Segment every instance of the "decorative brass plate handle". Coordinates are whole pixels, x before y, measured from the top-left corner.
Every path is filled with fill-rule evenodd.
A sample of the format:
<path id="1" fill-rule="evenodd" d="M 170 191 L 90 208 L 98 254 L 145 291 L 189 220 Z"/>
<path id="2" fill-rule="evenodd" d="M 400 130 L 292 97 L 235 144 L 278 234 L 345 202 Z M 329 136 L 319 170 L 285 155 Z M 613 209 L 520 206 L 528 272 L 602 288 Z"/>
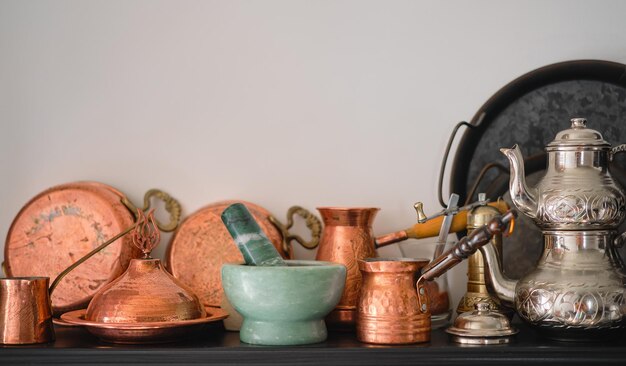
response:
<path id="1" fill-rule="evenodd" d="M 273 216 L 268 217 L 269 221 L 281 232 L 283 239 L 282 248 L 291 258 L 292 250 L 291 241 L 295 240 L 304 247 L 308 249 L 315 249 L 319 244 L 322 229 L 322 225 L 319 219 L 309 211 L 302 207 L 298 206 L 292 206 L 287 213 L 287 223 L 283 224 Z M 294 225 L 294 215 L 298 215 L 304 219 L 306 225 L 311 232 L 311 241 L 305 241 L 301 236 L 289 233 L 289 231 Z"/>

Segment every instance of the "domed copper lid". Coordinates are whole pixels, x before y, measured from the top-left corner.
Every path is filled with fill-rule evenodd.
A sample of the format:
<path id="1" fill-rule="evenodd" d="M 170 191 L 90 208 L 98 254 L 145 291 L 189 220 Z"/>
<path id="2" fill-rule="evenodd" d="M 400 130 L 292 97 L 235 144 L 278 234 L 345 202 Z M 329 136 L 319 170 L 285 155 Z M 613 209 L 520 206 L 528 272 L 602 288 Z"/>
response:
<path id="1" fill-rule="evenodd" d="M 139 209 L 138 224 L 132 235 L 133 242 L 144 254 L 144 258 L 131 260 L 129 267 L 119 278 L 104 287 L 95 294 L 87 309 L 86 320 L 107 323 L 130 323 L 165 322 L 198 319 L 206 316 L 206 311 L 195 294 L 188 288 L 164 270 L 159 259 L 153 259 L 149 257 L 150 252 L 158 244 L 160 237 L 159 231 L 156 227 L 152 211 L 147 219 Z"/>
<path id="2" fill-rule="evenodd" d="M 206 313 L 198 298 L 193 292 L 164 270 L 159 259 L 133 259 L 125 273 L 117 279 L 101 289 L 94 297 L 87 308 L 86 320 L 108 323 L 124 323 L 157 322 L 189 320 L 204 317 Z"/>

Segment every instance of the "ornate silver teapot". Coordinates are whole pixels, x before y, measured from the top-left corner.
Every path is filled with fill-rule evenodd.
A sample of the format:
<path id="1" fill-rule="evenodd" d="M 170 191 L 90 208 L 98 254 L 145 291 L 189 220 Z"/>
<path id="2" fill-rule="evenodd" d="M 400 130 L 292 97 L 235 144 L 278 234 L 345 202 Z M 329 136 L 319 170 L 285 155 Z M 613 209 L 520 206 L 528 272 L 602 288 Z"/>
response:
<path id="1" fill-rule="evenodd" d="M 488 245 L 481 248 L 489 269 L 489 274 L 493 288 L 501 300 L 512 304 L 521 318 L 551 338 L 566 340 L 592 340 L 621 331 L 626 322 L 625 281 L 624 268 L 621 258 L 615 249 L 623 240 L 616 231 L 626 214 L 626 193 L 608 172 L 608 164 L 616 153 L 626 150 L 626 144 L 612 148 L 599 132 L 587 128 L 585 118 L 574 118 L 570 129 L 559 132 L 554 140 L 547 145 L 548 164 L 546 174 L 534 188 L 526 187 L 522 153 L 517 145 L 510 149 L 501 149 L 511 163 L 510 193 L 516 208 L 533 219 L 542 230 L 544 238 L 544 249 L 536 269 L 518 281 L 509 280 L 503 276 L 493 247 Z"/>

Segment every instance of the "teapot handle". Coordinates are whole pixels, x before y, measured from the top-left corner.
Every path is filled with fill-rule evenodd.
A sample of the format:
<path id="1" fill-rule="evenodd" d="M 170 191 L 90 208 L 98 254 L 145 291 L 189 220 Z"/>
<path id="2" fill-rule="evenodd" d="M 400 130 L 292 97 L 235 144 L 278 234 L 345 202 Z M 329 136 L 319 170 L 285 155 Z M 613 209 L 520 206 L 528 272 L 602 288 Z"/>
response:
<path id="1" fill-rule="evenodd" d="M 624 232 L 620 234 L 613 240 L 613 245 L 617 248 L 621 248 L 626 242 L 626 232 Z M 613 161 L 613 156 L 622 152 L 626 152 L 626 144 L 622 144 L 616 146 L 611 149 L 611 153 L 609 156 L 609 161 Z"/>
<path id="2" fill-rule="evenodd" d="M 621 248 L 626 242 L 626 232 L 624 232 L 620 234 L 613 240 L 613 244 L 615 248 Z"/>
<path id="3" fill-rule="evenodd" d="M 626 151 L 626 144 L 622 144 L 612 148 L 610 151 L 609 161 L 612 161 L 615 154 L 621 153 Z M 614 239 L 613 243 L 614 247 L 619 248 L 623 246 L 626 241 L 626 232 L 620 234 Z"/>
<path id="4" fill-rule="evenodd" d="M 619 153 L 624 152 L 626 151 L 626 144 L 622 144 L 617 146 L 616 146 L 611 149 L 610 152 L 609 160 L 612 161 L 615 154 Z"/>

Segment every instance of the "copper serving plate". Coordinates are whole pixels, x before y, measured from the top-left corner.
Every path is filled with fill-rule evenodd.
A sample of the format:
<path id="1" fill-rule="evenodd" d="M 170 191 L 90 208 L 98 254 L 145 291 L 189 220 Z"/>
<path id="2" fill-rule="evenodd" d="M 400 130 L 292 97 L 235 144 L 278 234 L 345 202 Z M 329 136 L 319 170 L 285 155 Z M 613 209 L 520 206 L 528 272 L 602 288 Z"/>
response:
<path id="1" fill-rule="evenodd" d="M 68 323 L 80 326 L 84 326 L 89 332 L 105 342 L 127 344 L 139 344 L 162 343 L 174 342 L 195 335 L 210 323 L 222 320 L 229 315 L 222 309 L 206 307 L 206 316 L 196 319 L 177 321 L 155 322 L 123 323 L 110 323 L 91 321 L 85 319 L 87 309 L 75 310 L 61 315 L 61 320 Z"/>
<path id="2" fill-rule="evenodd" d="M 242 201 L 231 200 L 218 202 L 204 207 L 187 217 L 181 224 L 171 239 L 165 255 L 166 267 L 170 273 L 195 292 L 205 306 L 220 307 L 224 296 L 221 284 L 221 266 L 226 263 L 244 263 L 243 258 L 232 238 L 223 224 L 221 218 L 222 211 L 230 205 L 236 202 L 242 202 L 252 214 L 261 228 L 267 235 L 282 257 L 292 259 L 292 252 L 289 242 L 292 238 L 308 248 L 313 248 L 317 246 L 321 229 L 321 224 L 317 218 L 308 211 L 296 206 L 289 209 L 287 225 L 281 224 L 265 209 L 253 203 Z M 291 236 L 287 231 L 293 223 L 292 217 L 295 213 L 306 219 L 307 225 L 312 232 L 312 240 L 307 243 L 297 236 Z"/>
<path id="3" fill-rule="evenodd" d="M 93 182 L 76 182 L 53 187 L 42 192 L 29 201 L 16 216 L 8 232 L 5 247 L 3 267 L 8 277 L 40 276 L 54 278 L 78 259 L 105 241 L 132 225 L 135 219 L 132 212 L 123 202 L 128 200 L 121 192 L 104 184 Z M 59 285 L 51 298 L 53 310 L 56 314 L 86 306 L 90 299 L 100 288 L 120 275 L 126 268 L 131 258 L 138 257 L 141 253 L 124 237 L 91 258 L 65 278 Z"/>

